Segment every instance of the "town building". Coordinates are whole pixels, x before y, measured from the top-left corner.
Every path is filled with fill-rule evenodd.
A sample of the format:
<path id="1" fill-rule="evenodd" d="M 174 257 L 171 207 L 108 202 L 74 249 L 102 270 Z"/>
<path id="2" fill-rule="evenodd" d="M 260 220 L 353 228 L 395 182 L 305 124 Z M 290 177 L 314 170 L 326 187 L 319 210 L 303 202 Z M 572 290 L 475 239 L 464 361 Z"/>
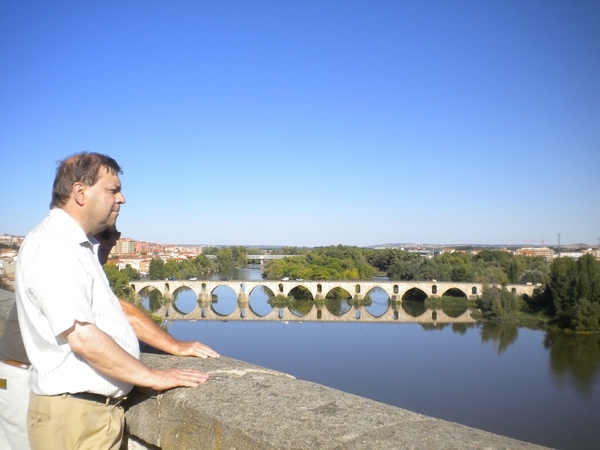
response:
<path id="1" fill-rule="evenodd" d="M 515 253 L 516 255 L 531 256 L 543 257 L 549 261 L 556 258 L 556 253 L 553 249 L 546 247 L 526 247 L 516 250 Z"/>

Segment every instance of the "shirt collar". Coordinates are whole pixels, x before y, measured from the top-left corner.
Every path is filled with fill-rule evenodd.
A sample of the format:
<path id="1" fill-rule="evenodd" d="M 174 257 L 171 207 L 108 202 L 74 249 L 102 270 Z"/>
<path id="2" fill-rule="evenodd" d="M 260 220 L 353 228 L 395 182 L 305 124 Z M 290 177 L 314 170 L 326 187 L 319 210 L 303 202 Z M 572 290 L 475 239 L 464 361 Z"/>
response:
<path id="1" fill-rule="evenodd" d="M 82 246 L 86 246 L 95 250 L 98 245 L 98 241 L 93 238 L 89 240 L 85 233 L 75 219 L 63 210 L 59 208 L 53 208 L 49 215 L 55 220 L 59 222 L 62 227 L 63 231 L 68 239 Z"/>

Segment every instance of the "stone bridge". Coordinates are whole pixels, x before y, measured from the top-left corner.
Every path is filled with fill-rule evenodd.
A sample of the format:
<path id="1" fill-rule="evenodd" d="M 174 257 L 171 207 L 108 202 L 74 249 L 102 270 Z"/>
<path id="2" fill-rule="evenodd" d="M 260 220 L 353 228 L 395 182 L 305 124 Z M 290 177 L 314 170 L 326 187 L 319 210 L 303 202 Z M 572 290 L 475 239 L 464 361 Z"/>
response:
<path id="1" fill-rule="evenodd" d="M 363 280 L 357 281 L 313 281 L 297 280 L 293 281 L 261 280 L 188 280 L 158 281 L 138 280 L 130 286 L 138 294 L 145 288 L 158 289 L 171 303 L 153 313 L 171 320 L 268 320 L 344 321 L 353 320 L 387 322 L 452 323 L 474 322 L 469 311 L 458 317 L 450 317 L 441 310 L 428 311 L 417 317 L 410 316 L 398 305 L 408 292 L 421 291 L 426 297 L 437 298 L 449 295 L 475 300 L 481 293 L 484 286 L 480 283 L 441 282 L 408 282 Z M 318 303 L 305 316 L 298 316 L 287 308 L 275 310 L 264 316 L 257 315 L 248 307 L 251 291 L 260 286 L 267 288 L 277 296 L 288 297 L 294 288 L 303 287 L 311 293 L 314 301 L 324 300 L 329 292 L 336 288 L 342 288 L 350 294 L 353 300 L 362 300 L 373 288 L 379 288 L 386 292 L 392 304 L 386 312 L 377 317 L 373 316 L 362 306 L 358 306 L 352 314 L 348 313 L 340 316 L 330 313 L 323 303 Z M 210 307 L 214 290 L 222 285 L 231 288 L 237 296 L 239 309 L 226 316 L 217 313 Z M 173 302 L 176 291 L 183 287 L 189 288 L 196 294 L 199 305 L 189 313 L 179 312 Z M 530 285 L 508 285 L 507 289 L 517 295 L 526 295 L 531 296 L 538 287 Z"/>

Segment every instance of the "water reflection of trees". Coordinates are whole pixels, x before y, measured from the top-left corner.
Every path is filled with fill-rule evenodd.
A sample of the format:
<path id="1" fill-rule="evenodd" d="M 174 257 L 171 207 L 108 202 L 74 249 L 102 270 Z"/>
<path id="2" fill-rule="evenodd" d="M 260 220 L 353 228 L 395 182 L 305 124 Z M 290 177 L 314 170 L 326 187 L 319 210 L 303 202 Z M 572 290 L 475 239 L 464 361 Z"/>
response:
<path id="1" fill-rule="evenodd" d="M 481 341 L 484 343 L 491 341 L 495 346 L 496 350 L 499 355 L 505 352 L 508 347 L 517 341 L 518 337 L 518 326 L 485 322 L 481 328 Z"/>
<path id="2" fill-rule="evenodd" d="M 475 323 L 454 323 L 453 322 L 452 327 L 453 332 L 459 334 L 464 335 L 470 329 L 475 328 L 479 325 Z"/>
<path id="3" fill-rule="evenodd" d="M 439 331 L 443 330 L 448 327 L 451 327 L 452 331 L 455 333 L 463 335 L 470 329 L 478 327 L 478 323 L 455 323 L 451 324 L 445 323 L 422 323 L 421 326 L 425 331 Z"/>
<path id="4" fill-rule="evenodd" d="M 150 312 L 154 312 L 161 308 L 162 305 L 167 303 L 167 301 L 160 291 L 156 289 L 150 288 L 144 288 L 139 295 L 142 305 L 146 310 Z"/>
<path id="5" fill-rule="evenodd" d="M 449 324 L 428 323 L 422 323 L 421 326 L 425 331 L 441 331 L 446 328 Z"/>
<path id="6" fill-rule="evenodd" d="M 334 315 L 339 317 L 347 313 L 351 309 L 351 305 L 349 305 L 347 299 L 332 299 L 328 298 L 326 301 L 326 307 L 329 312 Z"/>
<path id="7" fill-rule="evenodd" d="M 297 316 L 304 316 L 310 312 L 313 306 L 313 302 L 311 300 L 303 299 L 298 299 L 292 298 L 288 307 L 291 312 Z"/>
<path id="8" fill-rule="evenodd" d="M 445 296 L 441 298 L 441 308 L 444 313 L 450 317 L 455 318 L 459 317 L 467 311 L 469 307 L 469 300 L 465 297 Z"/>
<path id="9" fill-rule="evenodd" d="M 550 350 L 550 364 L 551 372 L 556 383 L 561 386 L 571 385 L 581 397 L 589 397 L 593 393 L 595 381 L 600 369 L 600 334 L 577 334 L 560 331 L 547 331 L 543 346 Z"/>
<path id="10" fill-rule="evenodd" d="M 428 309 L 423 301 L 405 300 L 402 303 L 402 307 L 405 312 L 409 315 L 413 317 L 418 317 L 425 313 Z"/>

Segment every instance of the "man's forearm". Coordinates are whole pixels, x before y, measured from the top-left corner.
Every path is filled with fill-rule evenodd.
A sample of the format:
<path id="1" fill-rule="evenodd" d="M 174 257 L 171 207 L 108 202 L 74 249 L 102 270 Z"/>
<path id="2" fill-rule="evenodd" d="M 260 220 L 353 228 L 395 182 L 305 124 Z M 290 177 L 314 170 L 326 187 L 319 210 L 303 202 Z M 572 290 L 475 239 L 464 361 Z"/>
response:
<path id="1" fill-rule="evenodd" d="M 157 349 L 174 355 L 183 356 L 194 356 L 204 358 L 210 357 L 215 358 L 221 356 L 209 347 L 199 342 L 182 342 L 175 339 L 152 321 L 141 309 L 129 302 L 119 299 L 120 305 L 139 340 Z"/>
<path id="2" fill-rule="evenodd" d="M 200 371 L 189 369 L 180 369 L 158 370 L 150 368 L 124 350 L 108 335 L 93 324 L 76 322 L 73 326 L 65 332 L 69 344 L 72 350 L 81 357 L 96 370 L 106 375 L 135 385 L 151 387 L 159 390 L 182 386 L 194 387 L 207 381 L 208 375 Z"/>
<path id="3" fill-rule="evenodd" d="M 177 348 L 177 341 L 153 322 L 142 310 L 131 303 L 119 298 L 120 305 L 139 340 L 159 350 L 172 354 L 176 352 Z"/>

